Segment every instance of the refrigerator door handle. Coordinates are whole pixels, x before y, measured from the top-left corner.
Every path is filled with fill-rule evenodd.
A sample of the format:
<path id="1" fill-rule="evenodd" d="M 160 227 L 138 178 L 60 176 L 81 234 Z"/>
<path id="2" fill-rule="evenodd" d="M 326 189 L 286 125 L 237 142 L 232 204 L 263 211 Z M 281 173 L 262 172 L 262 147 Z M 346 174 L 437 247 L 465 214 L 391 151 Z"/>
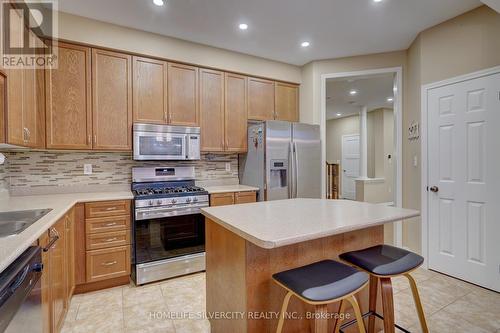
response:
<path id="1" fill-rule="evenodd" d="M 293 198 L 297 198 L 298 194 L 298 179 L 297 181 L 298 175 L 298 157 L 297 144 L 295 141 L 293 144 L 293 157 L 294 161 L 293 172 L 294 170 L 293 179 L 293 191 L 294 191 L 292 195 Z"/>

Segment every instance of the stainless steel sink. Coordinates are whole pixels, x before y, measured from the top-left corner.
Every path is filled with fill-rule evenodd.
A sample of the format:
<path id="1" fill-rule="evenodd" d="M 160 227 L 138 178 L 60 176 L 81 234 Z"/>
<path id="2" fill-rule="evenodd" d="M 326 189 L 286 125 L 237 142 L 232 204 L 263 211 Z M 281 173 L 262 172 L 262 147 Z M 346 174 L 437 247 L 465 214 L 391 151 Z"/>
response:
<path id="1" fill-rule="evenodd" d="M 53 209 L 39 209 L 37 210 L 14 211 L 8 212 L 0 212 L 0 237 L 5 237 L 18 234 L 20 233 L 31 225 L 50 212 Z"/>

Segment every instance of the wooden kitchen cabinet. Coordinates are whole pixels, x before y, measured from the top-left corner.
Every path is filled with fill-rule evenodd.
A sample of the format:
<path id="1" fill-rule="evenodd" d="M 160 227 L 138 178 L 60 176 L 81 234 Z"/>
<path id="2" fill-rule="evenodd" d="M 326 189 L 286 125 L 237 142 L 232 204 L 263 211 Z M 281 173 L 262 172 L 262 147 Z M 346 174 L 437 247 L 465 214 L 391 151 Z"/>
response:
<path id="1" fill-rule="evenodd" d="M 131 209 L 131 204 L 130 200 L 118 200 L 114 201 L 108 201 L 85 203 L 85 218 L 97 218 L 115 216 L 129 216 Z"/>
<path id="2" fill-rule="evenodd" d="M 92 49 L 92 70 L 93 144 L 93 149 L 98 150 L 128 151 L 132 149 L 132 57 L 126 54 L 96 49 Z"/>
<path id="3" fill-rule="evenodd" d="M 67 268 L 66 280 L 66 297 L 68 301 L 68 307 L 69 305 L 69 301 L 73 295 L 76 283 L 75 280 L 75 213 L 73 207 L 65 216 L 65 225 L 66 229 L 65 236 Z"/>
<path id="4" fill-rule="evenodd" d="M 168 64 L 164 61 L 141 57 L 133 56 L 133 118 L 134 122 L 164 124 L 168 123 L 167 80 Z"/>
<path id="5" fill-rule="evenodd" d="M 247 191 L 243 192 L 235 192 L 234 195 L 235 198 L 234 203 L 236 204 L 240 204 L 256 202 L 256 192 L 254 191 Z"/>
<path id="6" fill-rule="evenodd" d="M 245 76 L 229 73 L 225 73 L 225 110 L 224 114 L 225 124 L 225 151 L 234 152 L 247 152 L 247 102 L 248 98 L 247 91 L 247 79 Z"/>
<path id="7" fill-rule="evenodd" d="M 45 75 L 46 137 L 46 147 L 54 149 L 92 149 L 92 143 L 91 67 L 91 49 L 87 47 L 58 42 L 58 69 L 47 68 Z"/>
<path id="8" fill-rule="evenodd" d="M 44 120 L 45 112 L 43 104 L 44 85 L 43 84 L 43 70 L 28 68 L 10 69 L 5 69 L 4 78 L 7 90 L 5 95 L 6 101 L 0 126 L 3 127 L 2 142 L 13 145 L 34 148 L 45 148 L 45 129 Z M 11 26 L 10 33 L 11 43 L 22 45 L 26 35 L 31 43 L 42 43 L 35 34 L 25 26 L 22 18 L 18 15 L 11 16 Z"/>
<path id="9" fill-rule="evenodd" d="M 66 218 L 64 217 L 51 228 L 52 238 L 54 233 L 59 236 L 59 239 L 57 240 L 49 251 L 49 266 L 48 270 L 50 275 L 52 318 L 52 326 L 53 332 L 59 332 L 62 327 L 67 309 L 68 304 L 67 293 L 67 274 L 66 241 Z"/>
<path id="10" fill-rule="evenodd" d="M 210 195 L 210 206 L 219 206 L 248 203 L 256 202 L 256 191 L 244 191 L 242 192 L 235 192 L 219 193 L 215 193 Z"/>
<path id="11" fill-rule="evenodd" d="M 52 314 L 51 293 L 50 264 L 50 253 L 42 250 L 42 259 L 43 269 L 41 279 L 41 303 L 42 309 L 42 333 L 50 333 L 52 330 Z M 49 245 L 50 240 L 48 231 L 40 237 L 38 242 L 40 247 L 45 248 Z"/>
<path id="12" fill-rule="evenodd" d="M 234 203 L 234 194 L 235 193 L 232 192 L 228 193 L 221 193 L 211 194 L 210 197 L 210 206 L 216 206 L 233 205 Z"/>
<path id="13" fill-rule="evenodd" d="M 126 246 L 116 247 L 105 249 L 87 251 L 87 260 L 86 264 L 87 280 L 88 283 L 111 279 L 117 277 L 126 276 L 130 275 L 131 264 L 130 261 L 130 245 L 127 244 Z"/>
<path id="14" fill-rule="evenodd" d="M 248 80 L 248 119 L 255 120 L 271 120 L 275 119 L 275 92 L 274 81 L 267 80 L 249 77 Z"/>
<path id="15" fill-rule="evenodd" d="M 225 150 L 225 127 L 224 114 L 225 110 L 224 103 L 224 91 L 225 75 L 223 72 L 205 69 L 200 69 L 200 116 L 201 138 L 201 151 L 212 152 L 210 151 L 221 152 Z"/>
<path id="16" fill-rule="evenodd" d="M 168 123 L 173 125 L 192 126 L 199 126 L 199 98 L 198 75 L 198 67 L 172 63 L 168 63 Z"/>
<path id="17" fill-rule="evenodd" d="M 290 84 L 277 82 L 275 84 L 275 119 L 280 120 L 294 122 L 299 122 L 299 89 L 297 85 Z"/>
<path id="18" fill-rule="evenodd" d="M 6 76 L 4 72 L 0 66 L 0 119 L 5 119 L 6 105 L 6 92 L 7 94 L 6 85 Z M 6 127 L 4 123 L 0 121 L 0 142 L 6 142 Z"/>

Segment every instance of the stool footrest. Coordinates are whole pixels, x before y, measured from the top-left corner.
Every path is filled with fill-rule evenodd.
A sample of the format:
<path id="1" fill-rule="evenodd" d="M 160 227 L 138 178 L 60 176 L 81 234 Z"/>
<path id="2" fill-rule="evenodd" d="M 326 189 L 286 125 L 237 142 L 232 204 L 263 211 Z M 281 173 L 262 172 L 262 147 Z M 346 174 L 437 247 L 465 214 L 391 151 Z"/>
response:
<path id="1" fill-rule="evenodd" d="M 367 317 L 374 316 L 382 320 L 384 319 L 382 315 L 379 314 L 374 311 L 370 311 L 368 312 L 367 312 L 362 315 L 363 319 Z M 354 319 L 347 322 L 345 323 L 340 326 L 340 330 L 339 331 L 340 333 L 344 333 L 343 331 L 344 329 L 353 325 L 356 323 L 356 319 Z M 396 324 L 394 326 L 399 330 L 405 333 L 411 333 L 411 332 L 404 328 Z"/>

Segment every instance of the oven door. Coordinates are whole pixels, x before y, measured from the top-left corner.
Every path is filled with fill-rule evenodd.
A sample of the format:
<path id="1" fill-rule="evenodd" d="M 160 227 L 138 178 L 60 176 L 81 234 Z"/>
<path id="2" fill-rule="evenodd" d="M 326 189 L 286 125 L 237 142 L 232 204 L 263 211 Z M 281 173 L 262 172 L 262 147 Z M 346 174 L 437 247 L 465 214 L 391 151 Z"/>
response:
<path id="1" fill-rule="evenodd" d="M 205 252 L 205 221 L 203 215 L 199 214 L 194 214 L 139 220 L 134 220 L 135 246 L 135 263 L 140 264 L 174 258 L 193 254 Z"/>
<path id="2" fill-rule="evenodd" d="M 133 148 L 134 160 L 187 160 L 187 151 L 186 147 L 187 143 L 187 134 L 177 133 L 145 132 L 141 131 L 134 131 L 134 141 Z"/>

